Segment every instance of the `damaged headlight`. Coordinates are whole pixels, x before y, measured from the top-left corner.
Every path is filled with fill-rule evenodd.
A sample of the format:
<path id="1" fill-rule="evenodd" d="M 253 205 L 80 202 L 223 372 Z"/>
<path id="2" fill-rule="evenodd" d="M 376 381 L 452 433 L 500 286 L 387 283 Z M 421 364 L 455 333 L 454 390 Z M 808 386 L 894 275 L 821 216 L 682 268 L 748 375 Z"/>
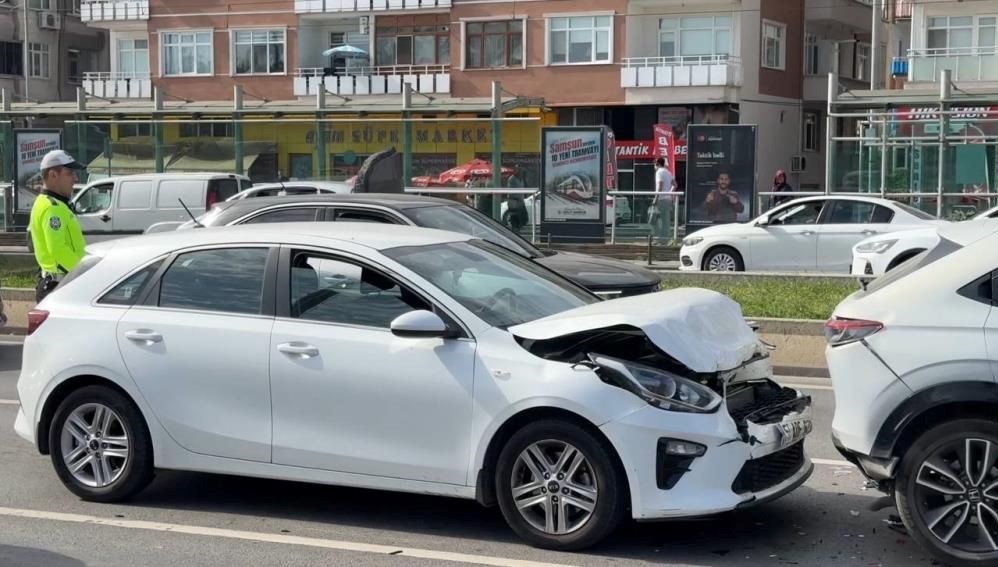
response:
<path id="1" fill-rule="evenodd" d="M 618 386 L 633 393 L 656 407 L 673 411 L 707 413 L 715 410 L 721 404 L 722 398 L 709 388 L 686 378 L 658 369 L 597 354 L 591 354 L 590 359 L 596 366 L 595 371 L 603 380 Z"/>

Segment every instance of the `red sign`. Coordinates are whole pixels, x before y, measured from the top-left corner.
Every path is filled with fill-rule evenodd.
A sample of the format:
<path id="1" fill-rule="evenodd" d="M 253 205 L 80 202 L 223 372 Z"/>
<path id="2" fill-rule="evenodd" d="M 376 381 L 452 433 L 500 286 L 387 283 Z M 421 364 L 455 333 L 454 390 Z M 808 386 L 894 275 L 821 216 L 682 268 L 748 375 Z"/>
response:
<path id="1" fill-rule="evenodd" d="M 635 160 L 651 160 L 654 158 L 653 145 L 653 141 L 621 141 L 616 141 L 616 155 L 618 159 Z"/>
<path id="2" fill-rule="evenodd" d="M 676 152 L 672 130 L 668 125 L 660 124 L 654 124 L 654 154 L 656 158 L 665 158 L 669 171 L 675 173 Z"/>
<path id="3" fill-rule="evenodd" d="M 605 151 L 606 159 L 605 182 L 607 192 L 617 190 L 617 161 L 616 157 L 617 149 L 617 144 L 614 133 L 607 129 L 606 136 L 606 146 Z"/>
<path id="4" fill-rule="evenodd" d="M 949 119 L 958 120 L 963 120 L 979 118 L 986 118 L 994 115 L 998 115 L 998 106 L 977 106 L 975 107 L 956 107 L 949 109 L 955 113 L 948 115 Z M 896 111 L 903 120 L 911 120 L 938 119 L 938 107 L 901 107 Z"/>

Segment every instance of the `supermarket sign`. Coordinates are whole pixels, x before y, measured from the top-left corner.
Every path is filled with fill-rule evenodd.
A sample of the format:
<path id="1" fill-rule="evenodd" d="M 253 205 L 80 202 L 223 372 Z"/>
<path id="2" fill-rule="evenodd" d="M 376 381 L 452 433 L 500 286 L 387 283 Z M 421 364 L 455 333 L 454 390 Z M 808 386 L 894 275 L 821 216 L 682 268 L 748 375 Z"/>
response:
<path id="1" fill-rule="evenodd" d="M 655 140 L 639 141 L 630 141 L 618 140 L 616 143 L 616 154 L 618 160 L 653 161 L 657 156 Z M 675 160 L 682 161 L 686 159 L 687 149 L 685 140 L 680 140 L 675 142 L 674 147 L 674 152 Z"/>

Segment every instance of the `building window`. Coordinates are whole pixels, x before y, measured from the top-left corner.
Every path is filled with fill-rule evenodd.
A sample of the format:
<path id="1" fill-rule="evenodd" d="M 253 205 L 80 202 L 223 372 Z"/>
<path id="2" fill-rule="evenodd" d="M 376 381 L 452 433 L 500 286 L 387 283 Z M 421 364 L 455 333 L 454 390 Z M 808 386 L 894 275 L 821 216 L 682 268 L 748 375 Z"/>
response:
<path id="1" fill-rule="evenodd" d="M 68 65 L 68 82 L 72 84 L 80 84 L 82 77 L 80 66 L 80 50 L 70 49 L 67 54 Z"/>
<path id="2" fill-rule="evenodd" d="M 869 45 L 861 44 L 857 44 L 856 49 L 856 60 L 854 78 L 861 80 L 869 80 L 871 48 Z"/>
<path id="3" fill-rule="evenodd" d="M 235 30 L 233 34 L 234 69 L 236 74 L 240 75 L 259 74 L 285 74 L 285 32 L 281 30 Z"/>
<path id="4" fill-rule="evenodd" d="M 118 62 L 117 72 L 126 77 L 139 78 L 144 78 L 149 76 L 149 43 L 147 39 L 119 39 L 117 44 L 118 50 L 117 58 Z"/>
<path id="5" fill-rule="evenodd" d="M 24 72 L 23 67 L 23 49 L 21 43 L 0 41 L 0 75 L 23 76 Z"/>
<path id="6" fill-rule="evenodd" d="M 447 14 L 440 14 L 417 19 L 401 17 L 378 17 L 376 21 L 375 61 L 378 66 L 439 65 L 450 65 L 450 45 L 449 18 Z"/>
<path id="7" fill-rule="evenodd" d="M 132 137 L 152 137 L 152 123 L 120 123 L 117 125 L 118 139 Z"/>
<path id="8" fill-rule="evenodd" d="M 49 78 L 49 65 L 50 61 L 48 44 L 36 43 L 29 43 L 29 76 L 33 78 L 40 78 L 45 79 Z"/>
<path id="9" fill-rule="evenodd" d="M 53 6 L 54 0 L 30 0 L 28 5 L 31 10 L 53 11 Z"/>
<path id="10" fill-rule="evenodd" d="M 471 22 L 466 24 L 465 41 L 465 57 L 466 67 L 471 69 L 513 67 L 521 67 L 523 63 L 523 33 L 524 27 L 523 20 L 511 20 L 492 22 Z"/>
<path id="11" fill-rule="evenodd" d="M 805 39 L 805 75 L 819 75 L 819 53 L 818 40 L 816 34 L 806 34 Z"/>
<path id="12" fill-rule="evenodd" d="M 770 21 L 764 20 L 762 26 L 762 61 L 763 67 L 779 70 L 785 70 L 786 25 Z"/>
<path id="13" fill-rule="evenodd" d="M 803 147 L 804 151 L 816 152 L 819 151 L 819 136 L 820 132 L 819 125 L 819 115 L 814 112 L 805 112 L 803 123 Z"/>
<path id="14" fill-rule="evenodd" d="M 208 123 L 180 123 L 180 138 L 229 138 L 234 137 L 234 128 L 233 124 L 228 122 L 223 123 L 213 122 Z"/>
<path id="15" fill-rule="evenodd" d="M 549 63 L 557 64 L 611 63 L 612 59 L 611 47 L 613 35 L 612 30 L 613 16 L 579 16 L 577 17 L 557 17 L 549 19 Z"/>
<path id="16" fill-rule="evenodd" d="M 201 75 L 213 75 L 213 32 L 209 31 L 201 32 L 167 32 L 162 34 L 163 52 L 163 75 L 168 76 Z"/>
<path id="17" fill-rule="evenodd" d="M 729 55 L 731 51 L 731 16 L 689 16 L 662 18 L 659 23 L 659 53 L 660 57 L 691 56 L 708 56 Z"/>
<path id="18" fill-rule="evenodd" d="M 996 46 L 996 16 L 972 16 L 946 17 L 928 17 L 926 48 L 933 50 L 970 50 L 975 47 L 982 48 L 992 48 Z"/>

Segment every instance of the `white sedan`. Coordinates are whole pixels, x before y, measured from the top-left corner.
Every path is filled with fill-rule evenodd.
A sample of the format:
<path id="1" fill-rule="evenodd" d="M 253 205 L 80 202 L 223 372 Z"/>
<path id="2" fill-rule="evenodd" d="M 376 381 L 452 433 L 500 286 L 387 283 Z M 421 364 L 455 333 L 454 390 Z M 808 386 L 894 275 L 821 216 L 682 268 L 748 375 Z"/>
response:
<path id="1" fill-rule="evenodd" d="M 294 195 L 303 195 L 337 193 L 352 193 L 352 186 L 344 182 L 326 181 L 289 181 L 283 182 L 256 184 L 235 194 L 226 200 L 230 201 L 258 197 L 268 197 Z"/>
<path id="2" fill-rule="evenodd" d="M 118 501 L 140 492 L 158 467 L 451 496 L 498 506 L 514 531 L 533 545 L 557 549 L 582 549 L 608 536 L 627 515 L 643 520 L 712 514 L 756 504 L 783 495 L 805 482 L 813 467 L 802 446 L 812 426 L 810 397 L 772 382 L 768 353 L 731 299 L 710 291 L 689 289 L 604 301 L 530 260 L 486 242 L 455 233 L 380 224 L 266 224 L 175 232 L 96 244 L 74 272 L 30 314 L 18 390 L 17 433 L 51 458 L 57 475 L 69 490 L 88 501 Z"/>
<path id="3" fill-rule="evenodd" d="M 686 237 L 680 252 L 681 271 L 767 271 L 849 273 L 853 263 L 852 249 L 855 244 L 872 235 L 930 226 L 944 222 L 915 208 L 890 200 L 858 196 L 823 196 L 798 199 L 779 206 L 749 222 L 717 225 L 702 229 Z"/>
<path id="4" fill-rule="evenodd" d="M 852 274 L 863 278 L 872 278 L 880 276 L 894 269 L 903 263 L 936 246 L 939 242 L 938 225 L 927 228 L 903 231 L 884 235 L 872 236 L 858 243 L 853 249 Z M 979 222 L 998 217 L 998 206 L 979 213 L 967 222 Z"/>

